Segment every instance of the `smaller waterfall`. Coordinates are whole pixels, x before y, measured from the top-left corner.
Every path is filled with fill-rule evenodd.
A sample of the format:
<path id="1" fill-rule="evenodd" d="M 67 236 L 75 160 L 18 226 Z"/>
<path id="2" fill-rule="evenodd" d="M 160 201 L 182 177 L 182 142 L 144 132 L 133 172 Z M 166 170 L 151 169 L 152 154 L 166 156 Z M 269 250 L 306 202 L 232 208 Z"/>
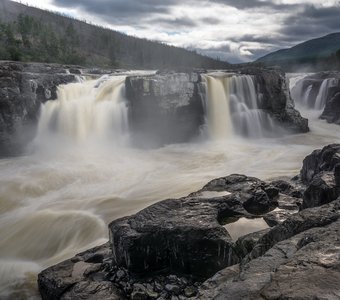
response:
<path id="1" fill-rule="evenodd" d="M 81 82 L 60 86 L 57 92 L 58 96 L 56 100 L 49 101 L 44 104 L 41 109 L 41 113 L 38 125 L 38 132 L 36 142 L 42 141 L 53 138 L 60 138 L 74 142 L 83 142 L 91 139 L 98 141 L 107 139 L 113 141 L 116 145 L 122 143 L 126 136 L 128 127 L 128 111 L 124 96 L 124 88 L 125 76 L 116 76 L 110 77 L 106 75 L 99 79 Z"/>
<path id="2" fill-rule="evenodd" d="M 335 78 L 327 78 L 321 81 L 321 86 L 319 80 L 311 78 L 306 77 L 311 74 L 306 74 L 303 76 L 297 74 L 295 78 L 292 74 L 290 81 L 291 95 L 295 102 L 303 108 L 319 111 L 323 110 L 325 107 L 328 96 L 329 98 L 329 93 L 332 88 L 338 85 L 338 80 Z"/>
<path id="3" fill-rule="evenodd" d="M 330 78 L 323 80 L 323 81 L 321 85 L 315 101 L 314 108 L 317 110 L 323 110 L 326 104 L 327 96 L 328 98 L 329 89 L 337 85 L 337 80 L 334 78 Z"/>
<path id="4" fill-rule="evenodd" d="M 222 75 L 206 75 L 205 78 L 207 85 L 207 98 L 206 113 L 208 130 L 209 134 L 212 139 L 227 139 L 234 135 L 238 135 L 253 138 L 259 138 L 271 135 L 275 131 L 276 127 L 275 123 L 268 113 L 261 109 L 261 103 L 262 99 L 261 95 L 257 92 L 253 76 L 247 75 L 240 75 L 224 74 Z"/>

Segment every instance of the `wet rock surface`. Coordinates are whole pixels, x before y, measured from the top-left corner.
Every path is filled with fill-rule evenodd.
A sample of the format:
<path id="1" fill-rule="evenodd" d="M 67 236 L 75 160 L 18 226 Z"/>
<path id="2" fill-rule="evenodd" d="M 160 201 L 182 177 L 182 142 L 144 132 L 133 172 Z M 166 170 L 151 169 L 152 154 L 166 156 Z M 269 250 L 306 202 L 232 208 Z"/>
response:
<path id="1" fill-rule="evenodd" d="M 317 299 L 339 299 L 340 295 L 338 284 L 340 277 L 339 248 L 340 244 L 339 238 L 340 228 L 339 215 L 340 199 L 333 203 L 320 207 L 323 217 L 328 220 L 323 223 L 315 222 L 314 218 L 318 218 L 320 210 L 314 208 L 305 210 L 303 215 L 299 214 L 286 221 L 296 227 L 300 226 L 302 218 L 305 224 L 309 224 L 309 230 L 306 226 L 300 233 L 295 232 L 291 237 L 281 237 L 261 256 L 255 256 L 251 259 L 247 258 L 240 264 L 225 269 L 219 272 L 200 287 L 199 299 Z M 275 227 L 266 235 L 277 236 L 283 233 L 283 226 L 279 231 Z M 258 246 L 262 247 L 263 239 L 259 239 Z"/>

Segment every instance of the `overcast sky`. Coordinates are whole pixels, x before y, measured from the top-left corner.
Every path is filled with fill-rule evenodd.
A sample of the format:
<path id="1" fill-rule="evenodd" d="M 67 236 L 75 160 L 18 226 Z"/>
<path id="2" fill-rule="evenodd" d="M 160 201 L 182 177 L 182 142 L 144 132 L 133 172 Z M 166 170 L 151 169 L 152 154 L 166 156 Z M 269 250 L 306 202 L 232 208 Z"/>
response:
<path id="1" fill-rule="evenodd" d="M 173 45 L 197 50 L 202 53 L 234 63 L 238 62 L 251 61 L 265 54 L 278 49 L 289 47 L 306 40 L 335 32 L 340 32 L 340 0 L 312 0 L 308 1 L 294 0 L 23 0 L 22 2 L 33 6 L 62 12 L 80 19 L 84 19 L 93 23 L 103 25 L 130 35 L 156 40 Z"/>

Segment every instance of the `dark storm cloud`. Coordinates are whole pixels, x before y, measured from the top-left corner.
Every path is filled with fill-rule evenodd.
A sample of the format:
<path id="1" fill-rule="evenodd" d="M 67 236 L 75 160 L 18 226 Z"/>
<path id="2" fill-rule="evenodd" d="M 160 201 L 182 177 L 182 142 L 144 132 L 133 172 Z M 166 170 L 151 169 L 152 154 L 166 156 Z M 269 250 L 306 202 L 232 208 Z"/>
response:
<path id="1" fill-rule="evenodd" d="M 179 0 L 164 0 L 160 1 L 146 0 L 86 0 L 79 1 L 60 0 L 53 0 L 54 4 L 61 7 L 79 8 L 90 13 L 99 15 L 107 19 L 111 19 L 114 23 L 115 19 L 130 19 L 137 18 L 156 13 L 164 14 L 169 13 L 169 8 L 174 5 L 181 3 L 183 3 Z"/>
<path id="2" fill-rule="evenodd" d="M 252 9 L 257 8 L 268 8 L 278 10 L 289 9 L 293 9 L 298 5 L 294 4 L 276 4 L 269 0 L 268 1 L 254 0 L 210 0 L 210 2 L 213 2 L 222 4 L 244 10 Z"/>
<path id="3" fill-rule="evenodd" d="M 168 19 L 164 18 L 160 18 L 152 19 L 151 22 L 157 24 L 173 27 L 196 27 L 197 25 L 197 23 L 191 19 L 187 17 L 181 17 L 183 18 Z"/>
<path id="4" fill-rule="evenodd" d="M 302 10 L 287 17 L 284 25 L 280 31 L 281 37 L 281 41 L 293 43 L 299 43 L 306 40 L 313 38 L 319 37 L 334 32 L 340 32 L 340 6 L 326 7 L 317 7 L 313 5 L 305 5 Z"/>
<path id="5" fill-rule="evenodd" d="M 202 22 L 209 25 L 213 25 L 222 24 L 223 22 L 223 21 L 217 18 L 211 17 L 204 17 L 206 18 L 202 18 L 201 21 Z"/>

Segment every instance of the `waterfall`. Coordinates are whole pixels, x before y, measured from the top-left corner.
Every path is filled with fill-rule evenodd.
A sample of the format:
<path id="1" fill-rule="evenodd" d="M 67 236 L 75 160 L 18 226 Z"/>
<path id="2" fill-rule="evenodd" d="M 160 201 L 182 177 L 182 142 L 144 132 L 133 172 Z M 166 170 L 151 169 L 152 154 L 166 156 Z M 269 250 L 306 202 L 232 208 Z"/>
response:
<path id="1" fill-rule="evenodd" d="M 325 107 L 327 99 L 329 96 L 329 92 L 331 88 L 337 86 L 338 82 L 337 78 L 327 78 L 322 80 L 321 85 L 319 80 L 307 78 L 309 74 L 299 75 L 295 75 L 291 74 L 290 83 L 291 89 L 291 93 L 293 100 L 303 108 L 311 109 L 319 111 L 323 110 Z M 306 77 L 308 81 L 305 81 Z"/>
<path id="2" fill-rule="evenodd" d="M 49 101 L 42 105 L 40 117 L 38 125 L 38 132 L 36 142 L 42 141 L 43 142 L 48 138 L 60 138 L 78 142 L 82 142 L 90 140 L 103 140 L 108 139 L 117 144 L 124 142 L 127 133 L 128 125 L 128 115 L 127 106 L 124 96 L 124 88 L 125 76 L 113 76 L 111 77 L 106 75 L 97 80 L 92 80 L 59 86 L 57 92 L 57 99 Z"/>
<path id="3" fill-rule="evenodd" d="M 207 122 L 209 134 L 210 137 L 214 139 L 224 139 L 230 137 L 233 131 L 231 118 L 230 114 L 229 95 L 229 82 L 228 78 L 217 78 L 210 76 L 205 76 L 208 88 L 207 91 L 207 97 L 208 101 L 206 107 Z"/>
<path id="4" fill-rule="evenodd" d="M 229 74 L 225 75 L 204 75 L 207 86 L 207 91 L 206 120 L 209 136 L 213 139 L 228 139 L 233 135 L 237 135 L 254 138 L 260 138 L 270 135 L 275 129 L 274 121 L 268 113 L 261 109 L 261 96 L 256 90 L 253 76 L 247 75 L 236 75 Z"/>
<path id="5" fill-rule="evenodd" d="M 334 78 L 326 78 L 328 79 L 324 79 L 321 85 L 318 93 L 316 98 L 314 108 L 317 110 L 323 110 L 326 104 L 327 96 L 328 98 L 329 89 L 337 85 L 337 80 Z"/>

